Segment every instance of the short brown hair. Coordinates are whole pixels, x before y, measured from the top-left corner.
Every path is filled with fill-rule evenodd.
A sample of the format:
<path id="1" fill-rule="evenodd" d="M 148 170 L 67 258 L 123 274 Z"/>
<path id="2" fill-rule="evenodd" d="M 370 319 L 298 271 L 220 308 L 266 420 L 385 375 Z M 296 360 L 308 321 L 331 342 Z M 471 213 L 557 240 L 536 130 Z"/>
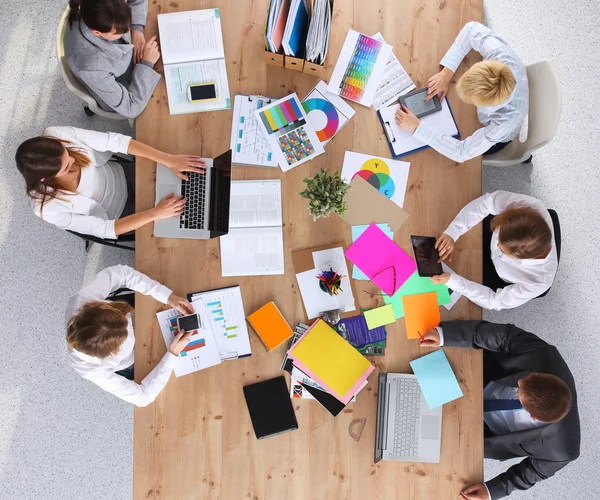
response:
<path id="1" fill-rule="evenodd" d="M 550 423 L 559 421 L 565 417 L 571 409 L 572 395 L 568 385 L 562 380 L 556 376 L 545 373 L 532 373 L 519 380 L 519 397 L 521 402 L 530 415 L 536 419 L 546 423 Z"/>
<path id="2" fill-rule="evenodd" d="M 126 33 L 130 30 L 132 21 L 132 15 L 131 8 L 125 0 L 69 0 L 69 13 L 68 20 L 71 30 L 74 22 L 80 19 L 92 30 L 98 31 L 102 33 L 109 33 L 113 31 L 118 34 L 122 34 Z"/>
<path id="3" fill-rule="evenodd" d="M 125 302 L 110 302 L 94 301 L 84 305 L 77 315 L 72 317 L 67 326 L 67 339 L 70 347 L 87 355 L 102 359 L 118 351 L 128 335 L 128 314 L 134 309 Z"/>
<path id="4" fill-rule="evenodd" d="M 499 61 L 489 60 L 476 63 L 464 73 L 457 83 L 456 89 L 460 99 L 469 104 L 480 106 L 493 106 L 498 105 L 506 101 L 512 93 L 515 87 L 515 79 L 511 70 L 503 63 Z"/>
<path id="5" fill-rule="evenodd" d="M 552 245 L 552 232 L 548 224 L 539 211 L 531 207 L 509 208 L 494 217 L 491 222 L 491 231 L 499 230 L 498 241 L 511 256 L 522 259 L 528 259 L 545 257 L 550 252 Z"/>

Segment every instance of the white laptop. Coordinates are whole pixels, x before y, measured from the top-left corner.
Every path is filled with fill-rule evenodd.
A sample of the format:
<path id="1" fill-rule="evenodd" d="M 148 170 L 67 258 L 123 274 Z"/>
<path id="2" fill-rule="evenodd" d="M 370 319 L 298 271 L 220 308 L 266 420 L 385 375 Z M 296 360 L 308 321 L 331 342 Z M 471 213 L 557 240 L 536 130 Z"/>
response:
<path id="1" fill-rule="evenodd" d="M 384 460 L 439 463 L 440 459 L 441 439 L 442 405 L 430 411 L 423 395 L 415 375 L 403 374 L 380 373 L 378 387 L 377 417 L 375 447 L 375 463 Z"/>

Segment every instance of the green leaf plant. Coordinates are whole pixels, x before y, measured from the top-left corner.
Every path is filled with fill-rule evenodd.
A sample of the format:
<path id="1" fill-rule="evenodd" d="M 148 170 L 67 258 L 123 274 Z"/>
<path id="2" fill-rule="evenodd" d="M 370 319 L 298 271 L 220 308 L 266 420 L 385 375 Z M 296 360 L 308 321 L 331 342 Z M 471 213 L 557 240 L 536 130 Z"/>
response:
<path id="1" fill-rule="evenodd" d="M 303 179 L 306 185 L 305 190 L 299 193 L 301 197 L 309 200 L 308 210 L 315 222 L 317 218 L 327 217 L 334 212 L 341 216 L 346 211 L 347 205 L 344 201 L 344 197 L 350 186 L 342 180 L 339 172 L 336 170 L 332 176 L 326 169 L 321 169 L 314 177 Z"/>

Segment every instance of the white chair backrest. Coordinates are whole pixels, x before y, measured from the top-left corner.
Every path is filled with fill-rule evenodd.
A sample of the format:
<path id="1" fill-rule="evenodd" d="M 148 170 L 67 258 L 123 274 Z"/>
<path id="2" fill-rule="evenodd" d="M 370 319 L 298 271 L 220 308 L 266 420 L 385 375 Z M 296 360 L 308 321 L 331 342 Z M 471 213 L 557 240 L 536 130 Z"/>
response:
<path id="1" fill-rule="evenodd" d="M 540 61 L 526 67 L 529 84 L 529 96 L 528 129 L 524 147 L 528 151 L 533 151 L 549 143 L 555 135 L 561 115 L 562 101 L 562 93 L 554 64 L 549 61 Z"/>

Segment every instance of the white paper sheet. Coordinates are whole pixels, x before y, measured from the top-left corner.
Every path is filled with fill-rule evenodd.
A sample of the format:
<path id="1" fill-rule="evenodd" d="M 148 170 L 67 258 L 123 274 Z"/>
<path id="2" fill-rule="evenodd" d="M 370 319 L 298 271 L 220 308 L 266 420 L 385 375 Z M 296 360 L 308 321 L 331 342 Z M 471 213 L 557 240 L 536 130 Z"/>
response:
<path id="1" fill-rule="evenodd" d="M 452 292 L 450 294 L 451 302 L 447 304 L 444 304 L 444 306 L 447 310 L 451 310 L 458 301 L 462 296 L 460 293 L 455 290 L 448 289 Z M 452 271 L 443 261 L 442 263 L 442 267 L 444 272 L 449 272 L 451 273 Z"/>
<path id="2" fill-rule="evenodd" d="M 225 57 L 224 52 L 219 9 L 199 10 L 161 14 L 157 15 L 160 35 L 160 45 L 162 58 L 165 65 L 178 63 L 216 59 L 221 59 Z"/>
<path id="3" fill-rule="evenodd" d="M 219 60 L 203 61 L 180 64 L 165 65 L 164 71 L 168 98 L 169 110 L 171 115 L 227 109 L 231 107 L 225 62 L 224 58 Z M 217 99 L 197 102 L 190 102 L 186 93 L 189 85 L 215 82 L 217 91 Z"/>
<path id="4" fill-rule="evenodd" d="M 222 276 L 248 276 L 284 274 L 283 232 L 281 227 L 237 228 L 231 229 L 228 234 L 220 238 Z"/>
<path id="5" fill-rule="evenodd" d="M 381 117 L 388 137 L 388 141 L 390 141 L 395 155 L 400 155 L 412 152 L 427 145 L 414 137 L 413 133 L 401 129 L 395 122 L 395 114 L 400 104 L 396 104 L 380 110 Z M 421 118 L 423 122 L 439 129 L 442 133 L 447 134 L 455 137 L 459 132 L 449 107 L 447 97 L 441 102 L 442 110 L 425 116 Z"/>
<path id="6" fill-rule="evenodd" d="M 342 169 L 341 177 L 348 183 L 358 174 L 384 195 L 399 206 L 403 207 L 407 187 L 410 168 L 410 163 L 407 162 L 372 156 L 364 154 L 346 151 Z"/>
<path id="7" fill-rule="evenodd" d="M 282 211 L 281 182 L 278 178 L 273 180 L 233 181 L 231 183 L 229 228 L 245 228 L 271 226 L 282 226 Z"/>
<path id="8" fill-rule="evenodd" d="M 251 354 L 251 348 L 240 287 L 237 286 L 193 294 L 191 302 L 195 310 L 205 319 L 203 323 L 207 329 L 211 331 L 219 352 L 221 360 L 234 359 L 240 356 L 246 356 Z"/>
<path id="9" fill-rule="evenodd" d="M 381 45 L 377 53 L 377 57 L 372 65 L 368 64 L 364 66 L 365 70 L 359 71 L 359 79 L 365 84 L 362 95 L 354 98 L 344 95 L 343 89 L 347 83 L 352 83 L 350 72 L 354 66 L 351 63 L 356 53 L 357 43 L 361 36 L 367 39 L 372 39 L 353 30 L 349 30 L 329 83 L 328 90 L 333 93 L 349 99 L 368 107 L 371 106 L 376 93 L 383 76 L 387 62 L 392 52 L 392 47 L 385 43 Z"/>
<path id="10" fill-rule="evenodd" d="M 199 310 L 195 309 L 200 316 L 201 324 L 201 328 L 192 335 L 188 347 L 196 347 L 183 352 L 179 355 L 177 364 L 174 370 L 177 377 L 198 371 L 220 363 L 221 359 L 217 345 L 210 328 L 208 328 L 208 317 Z M 156 314 L 165 343 L 168 349 L 178 330 L 176 319 L 182 314 L 176 309 L 170 309 Z"/>
<path id="11" fill-rule="evenodd" d="M 278 167 L 278 162 L 262 130 L 258 125 L 255 111 L 277 99 L 260 96 L 235 95 L 230 145 L 232 152 L 232 164 L 252 165 L 266 167 Z"/>
<path id="12" fill-rule="evenodd" d="M 376 111 L 397 101 L 398 97 L 407 93 L 416 88 L 414 83 L 393 52 L 392 52 L 388 60 L 380 83 L 375 95 L 372 105 Z M 371 37 L 385 43 L 382 35 L 379 32 Z"/>

